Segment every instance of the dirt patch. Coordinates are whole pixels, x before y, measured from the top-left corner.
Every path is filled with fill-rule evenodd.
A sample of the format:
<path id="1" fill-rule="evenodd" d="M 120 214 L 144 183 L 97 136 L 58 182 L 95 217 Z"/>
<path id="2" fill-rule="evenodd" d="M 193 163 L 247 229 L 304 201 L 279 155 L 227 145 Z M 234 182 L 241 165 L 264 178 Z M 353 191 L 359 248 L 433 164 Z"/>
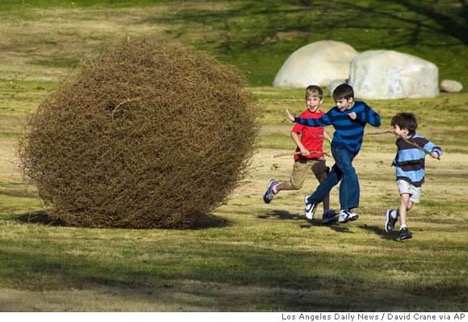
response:
<path id="1" fill-rule="evenodd" d="M 22 180 L 21 172 L 19 166 L 19 162 L 17 152 L 17 145 L 15 141 L 8 140 L 0 140 L 0 179 L 14 182 L 18 182 Z"/>

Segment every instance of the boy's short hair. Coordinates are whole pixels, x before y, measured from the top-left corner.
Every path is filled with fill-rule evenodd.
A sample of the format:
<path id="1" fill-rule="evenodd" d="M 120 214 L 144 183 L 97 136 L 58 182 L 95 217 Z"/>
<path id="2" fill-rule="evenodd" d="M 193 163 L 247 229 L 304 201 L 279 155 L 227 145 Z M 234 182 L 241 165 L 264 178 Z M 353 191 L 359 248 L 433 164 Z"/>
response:
<path id="1" fill-rule="evenodd" d="M 415 133 L 418 126 L 416 117 L 413 113 L 403 112 L 402 112 L 397 114 L 391 119 L 391 124 L 393 127 L 397 126 L 401 129 L 406 129 L 410 135 L 416 134 Z"/>
<path id="2" fill-rule="evenodd" d="M 354 92 L 353 87 L 347 84 L 341 84 L 337 86 L 333 92 L 333 97 L 335 101 L 341 99 L 355 98 L 354 97 Z"/>
<path id="3" fill-rule="evenodd" d="M 323 98 L 323 91 L 321 87 L 317 85 L 310 85 L 306 88 L 305 97 L 306 101 L 308 97 L 313 96 L 317 96 L 321 98 Z"/>

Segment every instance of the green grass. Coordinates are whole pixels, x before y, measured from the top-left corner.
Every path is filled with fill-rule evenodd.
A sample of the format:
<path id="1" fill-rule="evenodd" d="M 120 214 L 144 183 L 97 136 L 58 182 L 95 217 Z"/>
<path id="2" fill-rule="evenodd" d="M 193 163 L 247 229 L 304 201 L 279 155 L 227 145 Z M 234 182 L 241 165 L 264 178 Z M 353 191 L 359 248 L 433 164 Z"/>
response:
<path id="1" fill-rule="evenodd" d="M 179 311 L 461 311 L 466 307 L 467 282 L 466 257 L 468 206 L 463 190 L 468 180 L 468 173 L 464 166 L 451 159 L 436 164 L 428 159 L 428 180 L 422 203 L 409 215 L 415 239 L 404 243 L 394 242 L 395 235 L 387 235 L 382 232 L 383 211 L 397 203 L 392 170 L 388 165 L 394 150 L 392 136 L 367 137 L 361 159 L 356 161 L 363 191 L 360 221 L 348 225 L 332 226 L 309 225 L 301 218 L 303 194 L 315 186 L 313 180 L 308 181 L 304 190 L 280 195 L 268 206 L 261 203 L 261 195 L 268 178 L 273 175 L 287 178 L 291 166 L 289 158 L 272 159 L 280 165 L 277 170 L 267 169 L 270 148 L 278 152 L 290 151 L 292 145 L 286 131 L 291 125 L 283 123 L 282 107 L 289 105 L 299 110 L 303 102 L 302 91 L 252 88 L 258 105 L 264 110 L 263 129 L 270 129 L 274 134 L 261 133 L 258 152 L 249 175 L 238 190 L 212 214 L 226 222 L 211 228 L 192 230 L 140 230 L 88 229 L 65 227 L 47 218 L 33 187 L 26 187 L 19 176 L 1 172 L 0 180 L 0 287 L 4 290 L 19 290 L 29 297 L 44 294 L 30 304 L 0 306 L 0 310 L 117 311 L 122 310 Z M 428 100 L 374 101 L 386 122 L 396 110 L 404 109 L 425 115 L 421 120 L 422 132 L 431 132 L 433 120 L 437 117 L 438 126 L 433 139 L 441 144 L 446 152 L 467 141 L 468 132 L 457 120 L 466 120 L 468 112 L 465 108 L 468 98 L 465 93 Z M 55 301 L 46 299 L 51 294 L 61 294 L 72 302 L 85 292 L 92 292 L 93 298 L 104 299 L 110 292 L 116 298 L 126 300 L 126 306 L 120 307 L 97 301 L 85 301 L 72 305 Z M 43 86 L 24 84 L 32 98 L 39 101 L 43 95 Z M 27 100 L 20 99 L 16 103 L 24 113 L 33 108 Z M 444 141 L 454 125 L 461 130 L 452 142 Z M 6 136 L 0 139 L 2 146 L 10 146 L 14 142 Z M 449 190 L 446 197 L 436 187 L 440 185 Z M 441 110 L 435 107 L 443 102 L 448 109 Z M 335 190 L 331 204 L 338 203 Z M 4 84 L 1 93 L 7 93 L 8 83 Z M 385 155 L 379 156 L 373 161 L 374 151 Z"/>
<path id="2" fill-rule="evenodd" d="M 421 133 L 443 147 L 445 153 L 441 161 L 427 159 L 427 179 L 421 201 L 407 218 L 415 238 L 401 244 L 382 231 L 384 209 L 397 206 L 398 199 L 391 162 L 395 152 L 393 135 L 367 136 L 361 153 L 355 161 L 362 187 L 360 219 L 347 225 L 324 226 L 307 224 L 302 215 L 303 195 L 313 190 L 317 183 L 310 178 L 301 191 L 280 194 L 269 206 L 262 203 L 261 196 L 268 180 L 273 177 L 288 179 L 292 166 L 290 157 L 273 158 L 274 154 L 292 152 L 293 145 L 288 135 L 291 126 L 282 112 L 287 107 L 297 115 L 304 107 L 303 89 L 275 89 L 268 86 L 287 55 L 299 47 L 315 40 L 332 39 L 348 42 L 359 51 L 381 47 L 409 52 L 438 63 L 441 77 L 454 78 L 468 85 L 466 33 L 460 1 L 450 1 L 314 1 L 310 8 L 297 1 L 73 1 L 1 1 L 0 22 L 6 40 L 0 43 L 4 54 L 0 59 L 0 241 L 0 311 L 438 311 L 466 311 L 468 288 L 467 280 L 468 171 L 466 165 L 468 133 L 468 93 L 444 94 L 432 99 L 374 100 L 366 101 L 384 117 L 381 130 L 368 127 L 367 133 L 388 130 L 391 116 L 400 111 L 411 111 L 418 115 Z M 224 61 L 234 63 L 246 72 L 258 108 L 262 110 L 261 131 L 249 174 L 241 184 L 213 214 L 219 219 L 213 227 L 193 230 L 155 230 L 89 229 L 65 227 L 47 217 L 34 188 L 25 184 L 17 168 L 15 149 L 26 115 L 35 109 L 63 76 L 96 44 L 118 33 L 136 33 L 145 31 L 160 32 L 212 53 Z M 332 208 L 338 207 L 336 188 L 331 195 Z M 323 106 L 326 111 L 333 103 L 327 95 Z M 445 17 L 450 17 L 454 27 L 447 26 Z"/>
<path id="3" fill-rule="evenodd" d="M 144 288 L 154 291 L 164 287 L 183 290 L 191 281 L 203 287 L 188 290 L 199 303 L 199 310 L 210 310 L 205 305 L 213 305 L 212 310 L 243 311 L 268 310 L 292 311 L 391 310 L 461 310 L 467 288 L 464 273 L 459 271 L 466 263 L 466 253 L 459 242 L 429 243 L 443 240 L 431 230 L 420 233 L 420 237 L 407 244 L 400 244 L 381 238 L 370 228 L 360 225 L 343 234 L 327 228 L 298 229 L 297 223 L 285 221 L 254 223 L 244 220 L 244 224 L 204 231 L 149 231 L 89 230 L 8 223 L 1 224 L 9 231 L 2 231 L 2 263 L 0 267 L 3 287 L 36 291 L 66 291 L 72 289 L 91 289 L 101 286 L 138 290 Z M 254 288 L 242 297 L 236 296 L 228 304 L 229 289 L 244 288 Z M 183 310 L 187 303 L 182 299 L 177 302 Z M 212 292 L 221 294 L 220 299 L 213 298 Z M 260 290 L 267 290 L 268 297 L 262 296 Z M 227 288 L 226 292 L 220 292 L 219 287 Z"/>
<path id="4" fill-rule="evenodd" d="M 67 8 L 65 9 L 78 8 L 90 8 L 88 7 L 97 8 L 120 8 L 140 6 L 148 6 L 160 3 L 168 2 L 170 0 L 135 0 L 131 1 L 125 0 L 75 0 L 72 1 L 66 0 L 51 0 L 47 1 L 41 0 L 23 0 L 19 1 L 15 0 L 4 0 L 0 5 L 0 10 L 5 11 L 12 11 L 37 8 L 46 9 Z"/>

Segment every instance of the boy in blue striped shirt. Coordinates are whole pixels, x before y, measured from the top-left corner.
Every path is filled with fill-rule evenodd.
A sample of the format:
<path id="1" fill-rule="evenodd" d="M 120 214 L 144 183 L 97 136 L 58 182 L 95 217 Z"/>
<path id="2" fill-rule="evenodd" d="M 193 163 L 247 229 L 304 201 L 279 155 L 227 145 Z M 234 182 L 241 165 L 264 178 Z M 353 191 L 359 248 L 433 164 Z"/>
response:
<path id="1" fill-rule="evenodd" d="M 412 208 L 413 204 L 420 202 L 421 189 L 425 176 L 425 155 L 428 154 L 439 160 L 442 153 L 441 148 L 437 146 L 420 135 L 416 131 L 418 125 L 415 115 L 411 113 L 398 113 L 392 118 L 391 123 L 394 133 L 397 137 L 396 143 L 397 149 L 397 154 L 391 165 L 396 166 L 396 177 L 397 185 L 400 195 L 400 205 L 398 209 L 389 209 L 386 213 L 385 230 L 388 234 L 393 230 L 396 222 L 400 217 L 400 224 L 399 239 L 402 240 L 412 238 L 412 234 L 408 229 L 406 225 L 407 212 Z"/>
<path id="2" fill-rule="evenodd" d="M 332 108 L 320 118 L 316 119 L 307 119 L 294 117 L 286 108 L 287 117 L 293 122 L 314 127 L 332 125 L 335 130 L 331 146 L 331 151 L 334 158 L 335 162 L 329 173 L 327 178 L 319 185 L 313 194 L 305 197 L 305 212 L 307 218 L 313 216 L 318 204 L 324 200 L 334 186 L 341 181 L 339 189 L 339 196 L 341 209 L 338 218 L 338 223 L 344 223 L 358 219 L 358 215 L 350 211 L 359 206 L 360 190 L 358 178 L 352 162 L 361 149 L 363 138 L 365 125 L 368 124 L 377 127 L 381 125 L 381 118 L 379 114 L 362 101 L 355 101 L 353 88 L 347 84 L 340 84 L 333 92 L 333 97 L 337 106 Z"/>

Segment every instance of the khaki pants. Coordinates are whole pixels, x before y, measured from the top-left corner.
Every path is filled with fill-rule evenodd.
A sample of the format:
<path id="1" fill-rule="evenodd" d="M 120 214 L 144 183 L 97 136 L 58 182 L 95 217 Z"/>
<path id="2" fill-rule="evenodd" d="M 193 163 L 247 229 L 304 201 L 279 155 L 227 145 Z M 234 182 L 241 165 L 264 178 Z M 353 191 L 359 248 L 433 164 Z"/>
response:
<path id="1" fill-rule="evenodd" d="M 311 170 L 319 181 L 324 173 L 328 173 L 329 169 L 326 165 L 325 159 L 300 159 L 295 161 L 292 174 L 290 179 L 292 184 L 295 189 L 299 189 L 302 188 L 304 182 L 308 174 L 308 171 Z"/>

